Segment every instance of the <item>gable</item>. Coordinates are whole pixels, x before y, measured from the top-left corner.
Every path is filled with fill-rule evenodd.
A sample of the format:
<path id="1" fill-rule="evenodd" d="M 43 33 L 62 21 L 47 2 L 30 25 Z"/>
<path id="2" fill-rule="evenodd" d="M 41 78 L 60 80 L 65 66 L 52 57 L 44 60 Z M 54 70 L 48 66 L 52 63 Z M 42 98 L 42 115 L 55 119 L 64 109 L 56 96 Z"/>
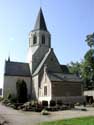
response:
<path id="1" fill-rule="evenodd" d="M 33 74 L 34 75 L 38 74 L 39 72 L 43 71 L 44 65 L 47 65 L 47 71 L 50 72 L 62 72 L 62 70 L 58 61 L 53 51 L 53 49 L 49 49 L 49 50 L 45 55 L 43 59 L 38 66 Z"/>
<path id="2" fill-rule="evenodd" d="M 47 59 L 45 62 L 45 63 L 47 66 L 47 71 L 50 72 L 58 72 L 56 73 L 60 72 L 58 73 L 62 72 L 62 70 L 59 63 L 57 58 L 53 50 L 52 50 Z"/>

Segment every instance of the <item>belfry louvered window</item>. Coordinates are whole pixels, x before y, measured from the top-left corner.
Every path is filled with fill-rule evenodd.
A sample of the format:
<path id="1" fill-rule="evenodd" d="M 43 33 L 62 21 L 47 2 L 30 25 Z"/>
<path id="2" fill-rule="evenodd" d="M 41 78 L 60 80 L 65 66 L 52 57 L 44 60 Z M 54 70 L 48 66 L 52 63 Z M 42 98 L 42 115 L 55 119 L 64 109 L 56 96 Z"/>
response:
<path id="1" fill-rule="evenodd" d="M 42 44 L 45 44 L 45 37 L 46 36 L 42 35 Z"/>

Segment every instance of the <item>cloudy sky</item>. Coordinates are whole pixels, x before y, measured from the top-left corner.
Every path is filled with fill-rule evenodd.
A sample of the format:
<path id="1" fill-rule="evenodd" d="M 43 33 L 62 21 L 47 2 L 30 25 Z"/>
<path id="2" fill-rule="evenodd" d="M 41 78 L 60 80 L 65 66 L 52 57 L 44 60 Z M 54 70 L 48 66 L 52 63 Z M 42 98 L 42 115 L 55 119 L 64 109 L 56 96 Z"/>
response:
<path id="1" fill-rule="evenodd" d="M 85 42 L 85 38 L 87 34 L 94 32 L 94 0 L 40 0 L 0 0 L 0 87 L 4 86 L 3 85 L 3 79 L 4 67 L 5 59 L 6 61 L 9 55 L 11 60 L 12 61 L 25 62 L 26 60 L 28 48 L 28 36 L 29 32 L 33 29 L 35 22 L 40 6 L 41 6 L 43 11 L 48 29 L 50 32 L 52 36 L 52 48 L 54 48 L 54 50 L 61 64 L 67 64 L 71 62 L 72 61 L 80 61 L 83 59 L 85 52 L 89 49 Z"/>

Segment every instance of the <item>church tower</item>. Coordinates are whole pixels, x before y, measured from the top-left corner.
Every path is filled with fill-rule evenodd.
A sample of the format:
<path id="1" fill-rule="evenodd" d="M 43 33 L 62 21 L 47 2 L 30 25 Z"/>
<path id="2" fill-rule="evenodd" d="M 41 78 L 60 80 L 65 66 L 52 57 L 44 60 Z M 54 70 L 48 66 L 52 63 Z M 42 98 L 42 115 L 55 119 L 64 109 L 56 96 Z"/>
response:
<path id="1" fill-rule="evenodd" d="M 49 50 L 51 47 L 51 43 L 50 39 L 51 41 L 51 36 L 47 29 L 47 28 L 43 14 L 42 9 L 40 8 L 37 18 L 34 28 L 29 34 L 29 48 L 28 57 L 28 61 L 30 65 L 31 74 L 33 74 L 36 69 L 42 60 L 45 55 Z"/>

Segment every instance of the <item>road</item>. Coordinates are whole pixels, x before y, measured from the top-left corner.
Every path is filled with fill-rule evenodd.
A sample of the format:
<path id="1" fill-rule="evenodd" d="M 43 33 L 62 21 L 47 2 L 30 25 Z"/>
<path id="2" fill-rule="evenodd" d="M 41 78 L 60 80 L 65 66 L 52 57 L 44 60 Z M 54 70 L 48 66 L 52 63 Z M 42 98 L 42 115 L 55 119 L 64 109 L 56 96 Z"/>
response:
<path id="1" fill-rule="evenodd" d="M 26 112 L 15 110 L 11 108 L 5 106 L 0 103 L 0 121 L 4 121 L 5 120 L 9 122 L 9 125 L 36 125 L 38 123 L 45 121 L 51 121 L 59 119 L 65 119 L 77 117 L 86 116 L 94 116 L 94 108 L 87 108 L 87 111 L 82 111 L 78 109 L 72 110 L 68 110 L 55 112 L 51 112 L 50 115 L 46 116 L 40 115 L 40 113 L 32 112 Z"/>

